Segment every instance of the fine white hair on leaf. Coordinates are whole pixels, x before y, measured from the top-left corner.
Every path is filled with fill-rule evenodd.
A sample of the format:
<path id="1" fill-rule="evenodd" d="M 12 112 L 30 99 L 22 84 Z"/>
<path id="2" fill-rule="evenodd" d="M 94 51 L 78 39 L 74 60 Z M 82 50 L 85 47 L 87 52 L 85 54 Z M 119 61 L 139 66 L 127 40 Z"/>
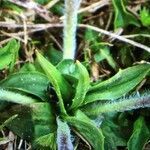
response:
<path id="1" fill-rule="evenodd" d="M 150 107 L 150 92 L 149 90 L 145 90 L 141 95 L 138 93 L 134 93 L 129 96 L 124 97 L 114 100 L 105 102 L 101 102 L 101 101 L 93 103 L 83 107 L 82 109 L 87 115 L 92 116 L 99 116 L 101 114 L 111 112 L 122 112 L 136 109 Z"/>
<path id="2" fill-rule="evenodd" d="M 57 146 L 58 150 L 73 150 L 73 146 L 71 138 L 70 129 L 66 122 L 62 122 L 58 117 L 57 120 L 57 126 L 58 124 L 57 133 Z"/>

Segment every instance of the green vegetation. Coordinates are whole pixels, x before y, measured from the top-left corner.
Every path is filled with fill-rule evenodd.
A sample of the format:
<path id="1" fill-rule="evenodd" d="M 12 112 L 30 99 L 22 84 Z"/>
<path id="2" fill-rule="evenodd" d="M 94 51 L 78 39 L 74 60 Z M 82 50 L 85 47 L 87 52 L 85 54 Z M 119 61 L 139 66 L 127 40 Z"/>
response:
<path id="1" fill-rule="evenodd" d="M 4 149 L 13 143 L 12 148 L 15 149 L 15 145 L 18 145 L 18 149 L 53 150 L 72 150 L 76 149 L 111 150 L 127 149 L 132 150 L 142 150 L 149 146 L 148 142 L 150 139 L 149 109 L 150 105 L 150 82 L 149 78 L 150 74 L 150 65 L 149 61 L 150 55 L 149 41 L 150 21 L 149 7 L 148 2 L 117 0 L 96 2 L 76 0 L 55 1 L 42 0 L 34 1 L 21 1 L 5 0 L 1 2 L 1 18 L 0 25 L 2 34 L 0 44 L 0 127 L 1 131 L 0 138 L 0 149 Z M 10 141 L 9 136 L 10 133 L 17 137 L 17 140 Z M 21 139 L 24 143 L 20 144 Z"/>

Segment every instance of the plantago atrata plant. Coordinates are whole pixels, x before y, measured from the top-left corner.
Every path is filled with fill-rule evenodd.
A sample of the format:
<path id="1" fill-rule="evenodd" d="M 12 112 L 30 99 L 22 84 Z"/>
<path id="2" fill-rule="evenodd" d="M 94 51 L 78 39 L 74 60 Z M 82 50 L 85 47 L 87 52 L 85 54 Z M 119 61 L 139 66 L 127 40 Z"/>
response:
<path id="1" fill-rule="evenodd" d="M 73 150 L 75 145 L 79 145 L 77 139 L 80 138 L 91 147 L 95 150 L 104 150 L 105 144 L 104 133 L 105 133 L 101 127 L 101 122 L 106 119 L 101 119 L 106 113 L 113 112 L 121 112 L 139 108 L 150 107 L 150 95 L 149 91 L 146 91 L 139 96 L 138 95 L 124 96 L 132 90 L 145 78 L 150 74 L 150 64 L 146 63 L 136 65 L 120 71 L 117 74 L 105 81 L 98 82 L 94 84 L 90 83 L 90 79 L 88 71 L 82 63 L 78 61 L 74 62 L 75 40 L 77 14 L 77 10 L 80 4 L 80 0 L 66 0 L 66 17 L 64 29 L 64 59 L 56 66 L 53 65 L 36 50 L 37 61 L 44 73 L 34 72 L 17 73 L 9 76 L 0 82 L 0 100 L 3 107 L 1 107 L 1 121 L 4 121 L 5 125 L 15 133 L 24 139 L 26 139 L 32 143 L 33 149 L 54 150 L 56 149 L 61 150 Z M 15 103 L 6 111 L 5 109 L 10 103 Z M 142 117 L 134 125 L 141 124 Z M 132 137 L 128 143 L 129 147 L 134 146 L 129 142 L 133 140 Z M 5 124 L 8 118 L 10 118 L 9 123 Z M 98 123 L 95 121 L 99 119 Z M 74 12 L 71 10 L 74 8 Z M 12 119 L 11 117 L 15 115 Z"/>

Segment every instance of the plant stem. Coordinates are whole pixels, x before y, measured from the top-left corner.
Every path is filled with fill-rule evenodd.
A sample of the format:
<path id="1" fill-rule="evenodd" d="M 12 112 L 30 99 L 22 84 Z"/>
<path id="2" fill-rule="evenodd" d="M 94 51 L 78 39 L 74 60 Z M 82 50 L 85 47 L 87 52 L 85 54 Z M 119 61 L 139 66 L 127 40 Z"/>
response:
<path id="1" fill-rule="evenodd" d="M 75 55 L 76 47 L 76 37 L 77 21 L 77 12 L 81 2 L 81 0 L 65 0 L 65 11 L 64 28 L 64 45 L 63 52 L 64 50 L 63 54 L 64 52 L 63 57 L 63 59 L 74 59 Z"/>

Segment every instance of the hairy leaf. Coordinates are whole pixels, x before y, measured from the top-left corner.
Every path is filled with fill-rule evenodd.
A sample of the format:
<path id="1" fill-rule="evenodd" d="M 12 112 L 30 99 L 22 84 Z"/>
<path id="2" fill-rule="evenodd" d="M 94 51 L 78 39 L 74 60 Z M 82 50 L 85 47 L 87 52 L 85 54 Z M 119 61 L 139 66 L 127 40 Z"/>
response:
<path id="1" fill-rule="evenodd" d="M 150 71 L 150 64 L 142 64 L 131 67 L 127 68 L 128 69 L 121 70 L 115 75 L 109 79 L 105 81 L 99 83 L 91 87 L 88 92 L 85 98 L 85 99 L 84 103 L 86 104 L 94 101 L 101 100 L 111 100 L 116 99 L 126 94 L 127 93 L 140 83 L 146 76 Z"/>
<path id="2" fill-rule="evenodd" d="M 72 101 L 71 109 L 74 109 L 80 106 L 83 102 L 86 94 L 89 88 L 90 84 L 90 80 L 88 72 L 86 68 L 78 61 L 77 61 L 76 65 L 77 64 L 78 80 L 78 84 L 76 88 L 76 91 L 75 96 Z"/>
<path id="3" fill-rule="evenodd" d="M 5 120 L 11 116 L 17 114 L 18 116 L 11 121 L 7 126 L 9 129 L 22 138 L 32 141 L 33 139 L 33 141 L 38 138 L 42 136 L 46 135 L 55 131 L 56 131 L 56 127 L 54 111 L 50 105 L 51 104 L 49 104 L 45 102 L 44 103 L 40 102 L 38 103 L 34 103 L 27 106 L 16 105 L 11 107 L 11 108 L 6 111 L 0 113 L 0 119 L 1 121 Z"/>
<path id="4" fill-rule="evenodd" d="M 33 149 L 38 150 L 48 150 L 53 149 L 51 150 L 56 150 L 56 137 L 55 133 L 49 133 L 49 134 L 42 136 L 41 136 L 34 141 L 33 145 Z"/>
<path id="5" fill-rule="evenodd" d="M 141 108 L 150 107 L 150 92 L 148 91 L 144 93 L 140 96 L 138 95 L 140 94 L 136 94 L 126 97 L 125 97 L 112 101 L 101 103 L 101 101 L 97 102 L 94 102 L 86 105 L 82 108 L 83 112 L 87 114 L 89 116 L 98 116 L 103 113 L 114 112 L 122 112 L 131 110 Z"/>
<path id="6" fill-rule="evenodd" d="M 61 92 L 62 96 L 64 99 L 65 100 L 69 98 L 70 94 L 70 92 L 68 92 L 68 89 L 71 90 L 71 88 L 69 84 L 67 82 L 63 77 L 59 71 L 57 70 L 55 66 L 54 66 L 48 61 L 39 53 L 37 51 L 37 58 L 39 63 L 45 72 L 51 83 L 53 84 L 54 88 L 56 88 L 56 92 L 58 87 L 59 88 Z"/>
<path id="7" fill-rule="evenodd" d="M 105 149 L 108 150 L 106 149 L 113 150 L 117 150 L 117 147 L 120 146 L 126 146 L 126 142 L 125 138 L 126 138 L 124 134 L 122 133 L 121 126 L 118 125 L 113 122 L 113 120 L 110 120 L 110 117 L 109 120 L 105 118 L 105 119 L 102 123 L 101 128 L 105 138 Z"/>
<path id="8" fill-rule="evenodd" d="M 30 104 L 37 102 L 38 101 L 32 98 L 18 93 L 10 91 L 0 88 L 0 103 L 1 101 L 4 102 L 8 102 L 21 104 L 25 105 Z"/>
<path id="9" fill-rule="evenodd" d="M 32 94 L 37 96 L 44 100 L 46 99 L 46 92 L 49 82 L 48 78 L 44 75 L 40 73 L 36 72 L 32 73 L 27 73 L 27 72 L 25 73 L 16 73 L 7 77 L 6 79 L 1 81 L 0 84 L 0 86 L 5 88 L 13 90 L 14 89 L 15 89 Z"/>
<path id="10" fill-rule="evenodd" d="M 73 150 L 73 145 L 71 141 L 71 138 L 70 129 L 66 122 L 62 122 L 58 117 L 57 119 L 57 127 L 58 125 L 57 132 L 57 146 L 58 150 Z"/>
<path id="11" fill-rule="evenodd" d="M 77 112 L 75 117 L 65 117 L 65 120 L 71 125 L 76 128 L 77 132 L 79 132 L 79 134 L 80 134 L 84 137 L 86 141 L 88 141 L 90 145 L 95 149 L 93 150 L 104 150 L 104 139 L 103 135 L 101 131 L 102 130 L 97 127 L 96 126 L 85 114 L 80 111 L 79 111 Z"/>
<path id="12" fill-rule="evenodd" d="M 48 61 L 39 53 L 37 51 L 37 57 L 38 61 L 48 78 L 51 84 L 53 85 L 59 99 L 59 104 L 60 108 L 63 113 L 66 113 L 66 111 L 64 107 L 63 100 L 65 101 L 70 100 L 71 92 L 71 86 L 69 84 L 64 78 L 61 73 L 57 70 L 55 66 L 54 66 Z"/>
<path id="13" fill-rule="evenodd" d="M 147 126 L 146 125 L 145 121 L 143 117 L 139 117 L 134 124 L 134 127 L 133 132 L 128 142 L 128 149 L 131 150 L 136 150 L 134 149 L 138 150 L 142 150 L 143 149 L 145 144 L 149 138 L 150 136 L 150 132 Z"/>

